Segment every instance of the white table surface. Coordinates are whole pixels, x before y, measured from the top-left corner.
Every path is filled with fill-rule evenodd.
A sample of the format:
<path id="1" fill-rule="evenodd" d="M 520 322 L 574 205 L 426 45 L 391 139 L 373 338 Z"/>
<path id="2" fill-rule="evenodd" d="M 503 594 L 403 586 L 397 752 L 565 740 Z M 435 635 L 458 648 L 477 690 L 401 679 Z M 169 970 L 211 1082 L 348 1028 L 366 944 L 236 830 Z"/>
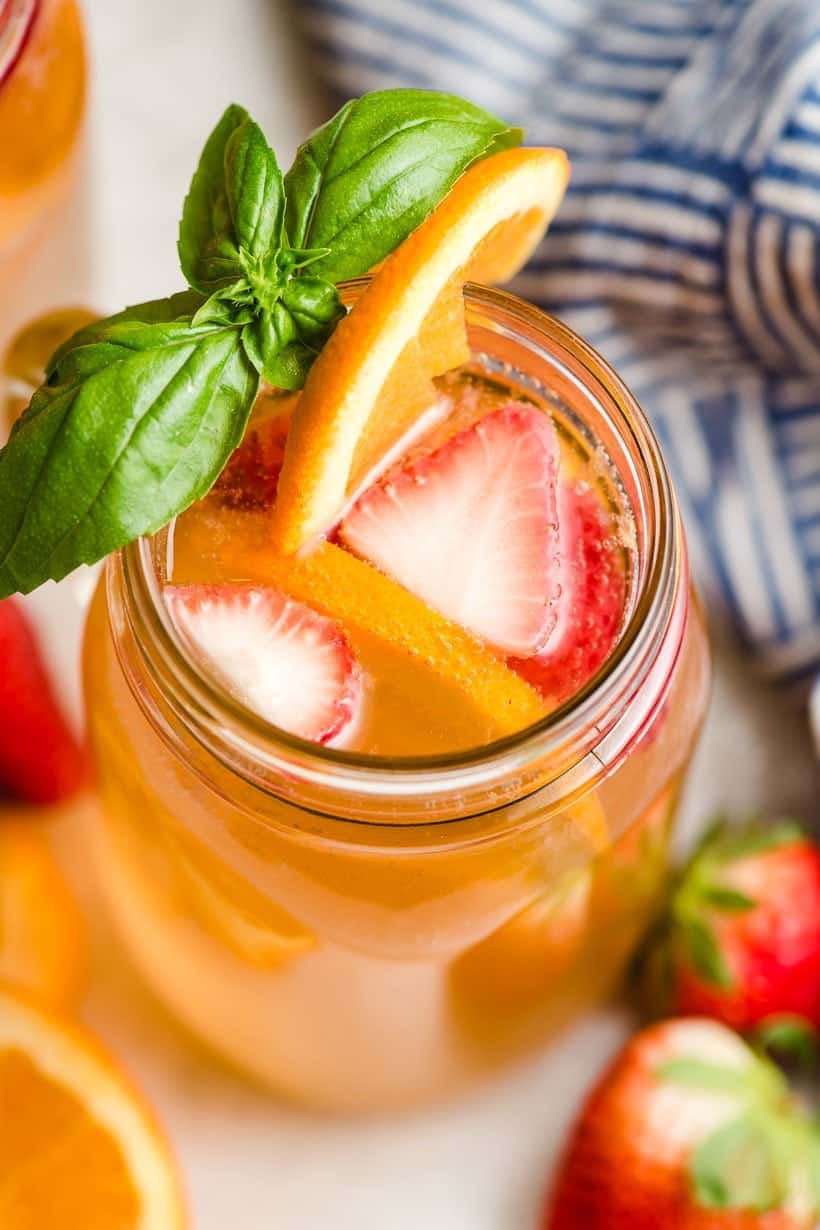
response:
<path id="1" fill-rule="evenodd" d="M 93 971 L 82 1014 L 123 1060 L 156 1105 L 174 1143 L 185 1175 L 195 1230 L 419 1230 L 530 1230 L 551 1160 L 582 1092 L 628 1029 L 628 1018 L 616 1008 L 600 1013 L 564 1037 L 549 1053 L 459 1104 L 410 1118 L 352 1122 L 317 1119 L 282 1106 L 216 1066 L 174 1025 L 139 982 L 112 936 L 88 875 L 78 833 L 68 821 L 59 837 L 67 868 L 85 899 L 94 939 Z M 240 101 L 262 124 L 284 164 L 301 136 L 324 115 L 288 21 L 286 0 L 84 0 L 90 35 L 93 77 L 90 147 L 79 198 L 41 254 L 35 275 L 19 293 L 14 309 L 21 319 L 39 307 L 72 301 L 110 310 L 178 288 L 175 242 L 178 213 L 203 137 L 229 100 Z M 738 659 L 725 650 L 720 653 L 712 710 L 691 779 L 684 833 L 722 807 L 743 811 L 774 807 L 817 819 L 817 780 L 802 707 L 752 681 Z M 77 709 L 76 658 L 80 624 L 78 596 L 86 583 L 47 586 L 30 600 L 72 708 Z"/>

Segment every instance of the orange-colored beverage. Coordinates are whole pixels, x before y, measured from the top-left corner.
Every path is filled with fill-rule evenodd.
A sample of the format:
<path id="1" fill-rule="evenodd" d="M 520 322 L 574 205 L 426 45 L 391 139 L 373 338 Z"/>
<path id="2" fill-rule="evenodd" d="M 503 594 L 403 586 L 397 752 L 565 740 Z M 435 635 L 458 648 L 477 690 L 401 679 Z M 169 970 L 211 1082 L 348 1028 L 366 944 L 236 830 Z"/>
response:
<path id="1" fill-rule="evenodd" d="M 80 131 L 85 99 L 86 63 L 81 19 L 76 0 L 0 0 L 0 229 L 0 288 L 5 288 L 21 273 L 45 221 L 61 202 L 69 182 Z"/>
<path id="2" fill-rule="evenodd" d="M 291 400 L 263 392 L 244 445 L 210 494 L 153 539 L 134 544 L 110 564 L 90 617 L 85 654 L 86 691 L 103 801 L 99 836 L 105 887 L 130 949 L 159 994 L 212 1047 L 286 1096 L 332 1109 L 367 1110 L 441 1098 L 537 1044 L 615 984 L 655 905 L 665 871 L 668 834 L 707 696 L 708 652 L 701 611 L 691 595 L 684 540 L 668 476 L 646 420 L 614 374 L 568 330 L 512 297 L 472 287 L 465 292 L 472 364 L 439 383 L 439 401 L 392 477 L 377 480 L 378 503 L 358 502 L 330 539 L 292 558 L 276 554 L 269 533 L 269 512 Z M 416 517 L 410 487 L 436 491 L 441 465 L 452 465 L 441 498 L 470 477 L 469 466 L 509 458 L 469 511 L 477 541 L 506 583 L 477 596 L 463 593 L 456 553 L 425 599 L 406 586 L 419 554 L 372 563 L 380 541 L 367 534 L 370 512 L 380 533 L 392 504 Z M 277 591 L 276 607 L 254 598 L 254 618 L 292 619 L 294 603 L 319 619 L 309 634 L 347 674 L 333 723 L 312 727 L 318 709 L 306 695 L 288 709 L 268 709 L 264 657 L 250 621 L 244 647 L 224 625 L 201 640 L 202 599 L 225 598 L 245 604 L 249 592 Z M 567 515 L 578 519 L 572 568 L 549 596 L 548 639 L 564 653 L 526 656 L 531 614 L 505 600 L 540 565 L 527 546 L 531 522 L 543 514 L 539 543 Z M 549 464 L 550 505 L 530 500 L 511 430 L 537 436 Z M 422 544 L 431 566 L 447 551 L 447 527 L 432 517 Z M 492 533 L 499 518 L 519 519 L 510 563 Z M 476 633 L 478 626 L 502 629 L 495 643 Z M 238 667 L 226 673 L 219 646 Z"/>

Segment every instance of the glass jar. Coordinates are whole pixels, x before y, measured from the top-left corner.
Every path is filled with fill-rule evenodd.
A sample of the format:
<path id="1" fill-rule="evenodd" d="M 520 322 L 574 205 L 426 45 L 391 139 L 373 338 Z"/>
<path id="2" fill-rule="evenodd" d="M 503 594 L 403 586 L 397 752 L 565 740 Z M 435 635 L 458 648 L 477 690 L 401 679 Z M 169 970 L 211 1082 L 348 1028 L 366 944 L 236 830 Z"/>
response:
<path id="1" fill-rule="evenodd" d="M 86 61 L 81 17 L 76 0 L 0 0 L 0 233 L 0 290 L 18 277 L 46 219 L 57 207 L 66 192 L 75 160 L 85 102 Z"/>
<path id="2" fill-rule="evenodd" d="M 387 760 L 306 744 L 244 710 L 200 670 L 169 624 L 160 595 L 169 546 L 169 531 L 132 545 L 110 562 L 90 616 L 85 653 L 86 695 L 102 803 L 98 834 L 104 886 L 127 943 L 148 979 L 180 1018 L 218 1051 L 290 1099 L 333 1110 L 373 1110 L 440 1098 L 529 1049 L 607 992 L 619 978 L 661 891 L 670 827 L 708 694 L 708 648 L 701 611 L 691 592 L 684 539 L 670 481 L 653 434 L 633 399 L 608 366 L 566 327 L 510 295 L 470 285 L 464 294 L 475 365 L 541 401 L 606 454 L 634 528 L 634 586 L 624 635 L 609 661 L 581 692 L 536 726 L 491 745 L 448 756 Z"/>

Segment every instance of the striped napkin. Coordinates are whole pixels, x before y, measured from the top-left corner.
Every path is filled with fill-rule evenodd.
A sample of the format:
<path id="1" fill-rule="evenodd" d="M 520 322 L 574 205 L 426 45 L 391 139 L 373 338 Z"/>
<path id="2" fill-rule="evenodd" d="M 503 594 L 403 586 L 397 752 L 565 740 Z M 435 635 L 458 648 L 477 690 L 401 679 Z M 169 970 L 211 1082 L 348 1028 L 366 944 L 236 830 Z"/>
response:
<path id="1" fill-rule="evenodd" d="M 731 616 L 743 641 L 766 672 L 781 679 L 805 678 L 820 668 L 820 0 L 301 0 L 299 10 L 326 82 L 342 97 L 396 85 L 440 88 L 464 95 L 527 128 L 528 141 L 567 147 L 575 169 L 569 195 L 543 246 L 513 289 L 564 318 L 612 362 L 652 416 L 675 477 L 701 587 Z"/>

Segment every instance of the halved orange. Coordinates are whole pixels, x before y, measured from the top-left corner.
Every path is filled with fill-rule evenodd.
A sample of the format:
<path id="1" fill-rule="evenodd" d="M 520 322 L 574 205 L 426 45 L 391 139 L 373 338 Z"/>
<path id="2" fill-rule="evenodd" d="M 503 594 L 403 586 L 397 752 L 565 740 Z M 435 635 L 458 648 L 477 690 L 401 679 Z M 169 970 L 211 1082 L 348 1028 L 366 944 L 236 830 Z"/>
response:
<path id="1" fill-rule="evenodd" d="M 289 554 L 332 527 L 357 487 L 413 429 L 423 411 L 436 403 L 431 379 L 469 359 L 462 295 L 464 281 L 499 282 L 517 272 L 537 245 L 561 201 L 568 178 L 568 161 L 563 151 L 552 149 L 518 149 L 501 152 L 469 168 L 427 220 L 385 261 L 314 363 L 294 413 L 271 528 L 277 547 Z"/>
<path id="2" fill-rule="evenodd" d="M 187 1223 L 175 1165 L 153 1116 L 104 1050 L 85 1031 L 35 1005 L 21 994 L 0 988 L 0 1225 L 5 1230 L 179 1230 Z"/>
<path id="3" fill-rule="evenodd" d="M 16 819 L 0 811 L 0 980 L 31 990 L 45 1003 L 57 1008 L 72 1007 L 78 996 L 86 966 L 86 941 L 84 924 L 78 905 L 54 859 L 45 836 L 30 817 Z"/>

